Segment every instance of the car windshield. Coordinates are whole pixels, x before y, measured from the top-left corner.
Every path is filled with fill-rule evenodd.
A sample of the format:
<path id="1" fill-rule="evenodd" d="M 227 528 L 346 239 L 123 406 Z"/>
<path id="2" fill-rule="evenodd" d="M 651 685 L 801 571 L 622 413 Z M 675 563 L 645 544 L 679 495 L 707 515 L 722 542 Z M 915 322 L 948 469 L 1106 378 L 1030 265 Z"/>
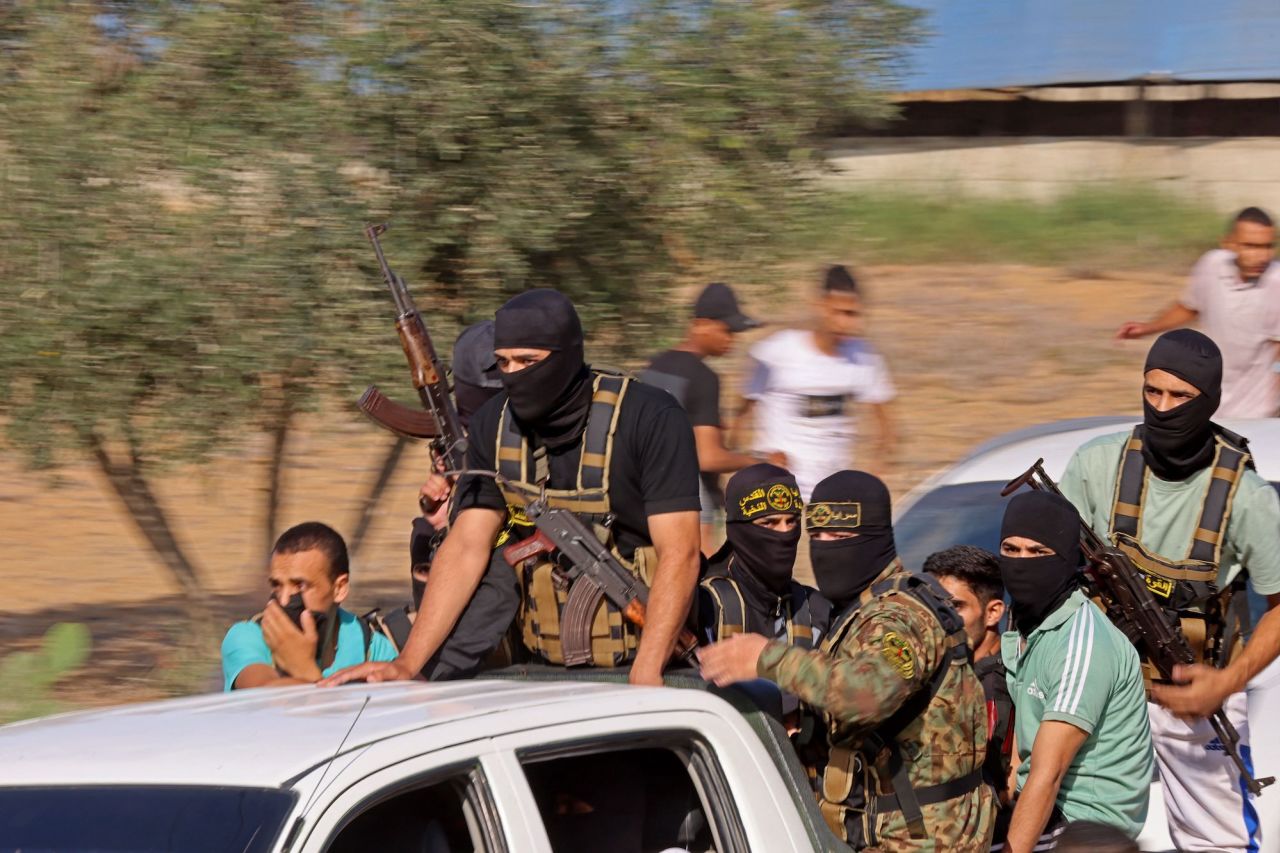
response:
<path id="1" fill-rule="evenodd" d="M 978 546 L 994 553 L 998 553 L 1000 528 L 1007 499 L 1000 496 L 1005 481 L 988 481 L 942 486 L 928 493 L 913 505 L 893 527 L 900 557 L 907 568 L 919 571 L 926 557 L 935 552 L 956 545 L 964 544 Z"/>
<path id="2" fill-rule="evenodd" d="M 294 802 L 294 793 L 275 789 L 218 787 L 99 786 L 0 788 L 0 850 L 81 851 L 242 851 L 248 853 L 270 850 Z"/>

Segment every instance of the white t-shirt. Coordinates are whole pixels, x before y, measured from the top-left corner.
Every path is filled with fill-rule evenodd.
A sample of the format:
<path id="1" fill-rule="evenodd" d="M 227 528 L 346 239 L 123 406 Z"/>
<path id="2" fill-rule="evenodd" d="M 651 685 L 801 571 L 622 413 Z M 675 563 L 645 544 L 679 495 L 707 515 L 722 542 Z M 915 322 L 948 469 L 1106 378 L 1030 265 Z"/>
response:
<path id="1" fill-rule="evenodd" d="M 1199 313 L 1199 327 L 1221 348 L 1224 365 L 1222 399 L 1216 417 L 1274 417 L 1280 409 L 1280 376 L 1273 368 L 1277 353 L 1275 343 L 1280 337 L 1280 266 L 1273 262 L 1255 283 L 1241 281 L 1233 252 L 1217 248 L 1204 254 L 1190 273 L 1187 286 L 1178 302 Z"/>
<path id="2" fill-rule="evenodd" d="M 896 395 L 885 361 L 865 340 L 853 339 L 845 341 L 833 357 L 818 350 L 811 331 L 794 329 L 781 331 L 754 345 L 748 354 L 754 363 L 745 396 L 757 402 L 758 411 L 753 446 L 757 452 L 781 451 L 787 455 L 788 464 L 806 501 L 819 480 L 851 465 L 855 433 L 854 402 L 884 404 Z"/>

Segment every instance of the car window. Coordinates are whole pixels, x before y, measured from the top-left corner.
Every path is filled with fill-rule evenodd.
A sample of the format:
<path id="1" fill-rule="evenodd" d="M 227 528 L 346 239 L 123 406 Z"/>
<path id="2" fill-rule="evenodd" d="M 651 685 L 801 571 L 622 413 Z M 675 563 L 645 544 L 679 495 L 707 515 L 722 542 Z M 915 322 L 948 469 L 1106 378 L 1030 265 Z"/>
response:
<path id="1" fill-rule="evenodd" d="M 580 747 L 566 755 L 562 747 L 552 754 L 521 754 L 520 758 L 553 851 L 565 853 L 600 850 L 621 853 L 658 853 L 671 850 L 707 853 L 714 851 L 745 851 L 747 847 L 727 783 L 709 749 L 692 736 L 675 736 L 661 741 L 611 745 L 602 751 L 600 743 Z"/>
<path id="2" fill-rule="evenodd" d="M 245 851 L 249 853 L 271 850 L 294 803 L 294 793 L 275 789 L 193 786 L 119 786 L 84 786 L 0 788 L 0 850 L 77 851 Z"/>
<path id="3" fill-rule="evenodd" d="M 999 534 L 1007 498 L 999 496 L 1005 484 L 1004 480 L 942 486 L 928 493 L 913 505 L 893 526 L 899 554 L 907 568 L 918 571 L 928 555 L 948 547 L 964 544 L 977 546 L 998 554 L 1000 541 Z"/>
<path id="4" fill-rule="evenodd" d="M 328 853 L 361 853 L 365 851 L 412 851 L 416 853 L 492 853 L 503 849 L 497 820 L 487 796 L 482 774 L 473 768 L 442 779 L 436 778 L 407 788 L 403 783 L 391 790 L 371 799 L 364 807 L 356 810 L 325 848 Z"/>

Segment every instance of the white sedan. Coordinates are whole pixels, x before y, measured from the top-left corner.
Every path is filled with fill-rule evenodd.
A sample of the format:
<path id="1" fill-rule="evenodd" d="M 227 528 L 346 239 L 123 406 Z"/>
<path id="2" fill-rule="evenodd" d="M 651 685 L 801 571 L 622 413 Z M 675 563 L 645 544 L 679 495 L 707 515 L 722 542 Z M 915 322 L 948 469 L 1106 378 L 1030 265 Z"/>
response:
<path id="1" fill-rule="evenodd" d="M 1140 421 L 1133 417 L 1097 417 L 1055 422 L 1012 432 L 986 442 L 956 464 L 934 476 L 908 494 L 896 509 L 895 535 L 903 561 L 909 567 L 918 570 L 928 555 L 956 544 L 972 544 L 996 553 L 1005 500 L 999 491 L 1041 457 L 1047 474 L 1059 479 L 1076 448 L 1096 437 L 1128 429 Z M 1226 420 L 1221 425 L 1249 439 L 1259 474 L 1280 488 L 1280 419 Z M 1275 719 L 1280 711 L 1280 660 L 1249 684 L 1249 712 L 1251 720 Z M 1148 819 L 1139 843 L 1143 850 L 1172 850 L 1159 782 L 1154 782 Z M 1266 850 L 1280 850 L 1280 809 L 1268 800 L 1280 800 L 1280 785 L 1264 792 L 1258 805 Z M 1280 775 L 1280 738 L 1255 736 L 1252 745 L 1258 776 Z M 1256 619 L 1264 605 L 1256 595 L 1251 597 Z"/>

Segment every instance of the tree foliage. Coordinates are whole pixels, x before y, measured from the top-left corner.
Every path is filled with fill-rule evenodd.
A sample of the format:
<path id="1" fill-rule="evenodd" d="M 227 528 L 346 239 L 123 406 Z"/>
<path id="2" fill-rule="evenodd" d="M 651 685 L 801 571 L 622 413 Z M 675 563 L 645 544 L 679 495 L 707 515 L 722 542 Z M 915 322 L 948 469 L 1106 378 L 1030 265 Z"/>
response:
<path id="1" fill-rule="evenodd" d="M 260 428 L 287 430 L 290 415 L 329 391 L 344 394 L 369 379 L 403 384 L 387 305 L 360 230 L 365 221 L 393 220 L 388 250 L 447 346 L 451 333 L 520 289 L 550 284 L 582 304 L 588 325 L 615 347 L 650 348 L 650 336 L 633 333 L 662 318 L 672 277 L 693 263 L 749 260 L 767 249 L 788 201 L 816 166 L 815 142 L 827 122 L 884 110 L 880 95 L 898 50 L 912 35 L 914 13 L 888 0 L 610 0 L 221 0 L 204 3 L 151 0 L 18 0 L 0 7 L 0 404 L 8 438 L 35 465 L 53 465 L 68 450 L 92 452 L 133 514 L 166 526 L 146 481 L 159 464 L 196 461 Z M 171 530 L 150 539 L 181 575 L 181 544 Z"/>

